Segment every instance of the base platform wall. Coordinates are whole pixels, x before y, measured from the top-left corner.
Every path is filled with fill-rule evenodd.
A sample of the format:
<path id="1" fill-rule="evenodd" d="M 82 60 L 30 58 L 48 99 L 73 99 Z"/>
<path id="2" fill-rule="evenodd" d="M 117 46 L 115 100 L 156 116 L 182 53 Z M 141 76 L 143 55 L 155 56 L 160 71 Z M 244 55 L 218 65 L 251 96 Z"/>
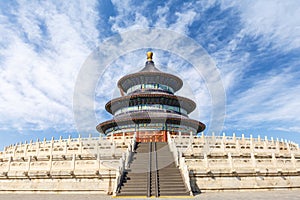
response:
<path id="1" fill-rule="evenodd" d="M 0 193 L 87 193 L 92 194 L 90 193 L 105 194 L 111 194 L 114 187 L 115 181 L 115 177 L 111 177 L 110 179 L 100 179 L 96 178 L 90 179 L 35 179 L 14 179 L 0 180 Z"/>
<path id="2" fill-rule="evenodd" d="M 241 177 L 237 176 L 233 177 L 194 177 L 190 177 L 192 190 L 195 193 L 214 191 L 235 190 L 261 190 L 290 189 L 300 189 L 300 176 L 285 176 L 263 177 L 250 177 L 252 176 L 245 177 Z"/>

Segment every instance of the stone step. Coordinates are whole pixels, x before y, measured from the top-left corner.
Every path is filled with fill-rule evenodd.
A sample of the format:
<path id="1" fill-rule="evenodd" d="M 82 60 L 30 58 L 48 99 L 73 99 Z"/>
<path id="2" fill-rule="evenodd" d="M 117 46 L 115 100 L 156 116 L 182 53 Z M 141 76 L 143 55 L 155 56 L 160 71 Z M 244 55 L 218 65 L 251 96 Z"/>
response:
<path id="1" fill-rule="evenodd" d="M 128 181 L 133 180 L 143 180 L 147 181 L 147 177 L 149 176 L 141 176 L 129 175 L 123 178 L 126 180 L 130 180 Z"/>
<path id="2" fill-rule="evenodd" d="M 184 187 L 185 189 L 185 185 L 184 182 L 180 181 L 182 182 L 171 182 L 165 181 L 167 182 L 163 181 L 164 182 L 160 181 L 159 183 L 160 187 L 164 187 L 162 188 L 167 187 L 172 187 L 170 186 L 178 188 L 176 187 Z"/>
<path id="3" fill-rule="evenodd" d="M 164 182 L 160 182 L 159 185 L 161 188 L 172 188 L 170 187 L 174 188 L 172 187 L 177 188 L 185 188 L 185 184 L 183 183 L 176 183 Z"/>
<path id="4" fill-rule="evenodd" d="M 178 169 L 163 170 L 161 170 L 160 168 L 159 173 L 164 174 L 168 174 L 166 173 L 173 174 L 181 174 L 180 170 Z"/>
<path id="5" fill-rule="evenodd" d="M 137 187 L 136 188 L 130 187 L 125 187 L 120 190 L 123 192 L 135 192 L 133 191 L 139 192 L 143 192 L 147 191 L 147 188 L 143 188 Z"/>
<path id="6" fill-rule="evenodd" d="M 127 183 L 134 183 L 138 185 L 141 185 L 147 183 L 147 179 L 146 178 L 144 179 L 138 179 L 124 180 L 124 184 Z"/>
<path id="7" fill-rule="evenodd" d="M 158 179 L 161 181 L 172 181 L 177 180 L 182 182 L 183 180 L 184 179 L 180 176 L 174 176 L 176 175 L 172 176 L 158 176 Z"/>
<path id="8" fill-rule="evenodd" d="M 147 191 L 139 192 L 134 191 L 136 192 L 125 192 L 119 191 L 121 192 L 116 195 L 119 196 L 147 196 Z"/>
<path id="9" fill-rule="evenodd" d="M 147 176 L 147 172 L 135 173 L 137 172 L 135 172 L 131 171 L 127 172 L 128 177 L 129 175 L 133 175 L 136 176 L 134 175 L 139 176 Z"/>
<path id="10" fill-rule="evenodd" d="M 147 178 L 144 179 L 140 178 L 132 178 L 130 179 L 124 179 L 124 182 L 128 183 L 132 182 L 141 183 L 146 183 L 147 182 Z"/>
<path id="11" fill-rule="evenodd" d="M 178 189 L 180 188 L 175 189 L 171 188 L 162 188 L 164 189 L 161 188 L 159 189 L 160 193 L 164 193 L 171 192 L 176 193 L 174 192 L 179 193 L 187 193 L 188 191 L 184 188 Z"/>
<path id="12" fill-rule="evenodd" d="M 165 159 L 169 161 L 173 161 L 174 159 L 172 154 L 163 156 L 163 155 L 158 154 L 157 157 L 159 159 Z"/>
<path id="13" fill-rule="evenodd" d="M 188 197 L 186 196 L 190 196 L 189 192 L 180 192 L 173 191 L 169 192 L 162 192 L 161 191 L 160 196 L 175 196 L 173 197 L 177 196 L 176 197 L 184 196 Z"/>
<path id="14" fill-rule="evenodd" d="M 156 143 L 151 150 L 155 150 L 156 145 L 156 152 L 149 153 L 149 143 L 138 143 L 136 148 L 136 152 L 132 158 L 129 169 L 128 169 L 125 177 L 119 194 L 116 195 L 121 196 L 147 196 L 147 184 L 148 173 L 145 172 L 141 173 L 133 173 L 139 171 L 147 170 L 149 166 L 149 156 L 152 156 L 152 167 L 155 166 L 155 160 L 153 159 L 157 154 L 158 174 L 158 185 L 161 196 L 189 196 L 182 178 L 181 173 L 179 169 L 176 165 L 174 161 L 173 154 L 170 150 L 167 143 Z M 152 196 L 154 195 L 156 187 L 156 180 L 155 176 L 157 171 L 152 171 L 151 174 L 151 186 L 150 184 Z"/>
<path id="15" fill-rule="evenodd" d="M 140 176 L 142 177 L 136 176 L 128 176 L 130 177 L 125 177 L 124 180 L 129 181 L 135 180 L 136 181 L 147 181 L 147 176 L 144 177 Z"/>
<path id="16" fill-rule="evenodd" d="M 149 156 L 145 154 L 143 157 L 142 155 L 140 156 L 133 157 L 133 161 L 136 161 L 133 163 L 144 163 L 142 162 L 147 161 L 148 164 Z"/>
<path id="17" fill-rule="evenodd" d="M 159 179 L 162 180 L 174 180 L 174 179 L 178 180 L 182 180 L 182 177 L 179 175 L 173 175 L 167 176 L 159 175 Z"/>
<path id="18" fill-rule="evenodd" d="M 179 170 L 179 168 L 174 166 L 175 167 L 166 166 L 161 163 L 158 163 L 158 168 L 160 171 L 164 171 L 177 170 L 175 169 Z"/>
<path id="19" fill-rule="evenodd" d="M 160 168 L 159 173 L 164 174 L 181 174 L 181 171 L 178 169 L 174 170 L 176 169 L 165 170 L 161 170 Z"/>
<path id="20" fill-rule="evenodd" d="M 134 178 L 138 177 L 136 178 L 142 178 L 147 177 L 147 174 L 133 174 L 129 173 L 129 175 L 128 173 L 126 177 L 129 178 L 129 179 L 134 177 Z"/>
<path id="21" fill-rule="evenodd" d="M 124 179 L 124 182 L 129 183 L 130 182 L 134 182 L 132 181 L 136 182 L 141 183 L 147 182 L 147 178 L 142 178 L 144 179 L 140 178 L 131 178 L 127 179 Z"/>
<path id="22" fill-rule="evenodd" d="M 140 163 L 144 162 L 148 163 L 149 157 L 149 155 L 145 154 L 142 156 L 142 155 L 135 157 L 134 156 L 132 161 L 134 162 L 131 164 L 136 163 Z"/>
<path id="23" fill-rule="evenodd" d="M 130 165 L 130 168 L 134 166 L 142 167 L 149 166 L 148 160 L 145 164 L 145 162 L 141 162 L 139 163 L 137 162 Z"/>
<path id="24" fill-rule="evenodd" d="M 122 188 L 136 188 L 147 189 L 147 183 L 143 184 L 131 183 L 127 183 L 123 185 Z"/>
<path id="25" fill-rule="evenodd" d="M 130 184 L 126 183 L 128 184 L 124 184 L 121 188 L 122 190 L 125 189 L 130 189 L 143 190 L 147 189 L 147 183 L 142 185 L 143 184 L 132 184 L 134 183 Z"/>
<path id="26" fill-rule="evenodd" d="M 141 183 L 143 182 L 124 182 L 122 186 L 122 188 L 132 187 L 145 188 L 147 187 L 147 182 Z"/>
<path id="27" fill-rule="evenodd" d="M 182 178 L 181 174 L 166 174 L 158 173 L 158 177 L 162 179 L 170 179 L 168 178 L 172 179 L 176 178 L 181 179 L 182 179 Z"/>
<path id="28" fill-rule="evenodd" d="M 161 179 L 160 177 L 159 181 L 160 183 L 165 184 L 175 185 L 180 183 L 184 183 L 182 179 L 177 178 L 171 179 Z"/>
<path id="29" fill-rule="evenodd" d="M 180 170 L 159 170 L 159 174 L 168 175 L 175 175 L 173 174 L 181 175 L 181 174 Z"/>
<path id="30" fill-rule="evenodd" d="M 161 188 L 172 188 L 170 189 L 175 188 L 182 188 L 186 189 L 185 186 L 185 184 L 183 183 L 176 183 L 164 182 L 160 182 L 160 184 L 159 184 Z"/>

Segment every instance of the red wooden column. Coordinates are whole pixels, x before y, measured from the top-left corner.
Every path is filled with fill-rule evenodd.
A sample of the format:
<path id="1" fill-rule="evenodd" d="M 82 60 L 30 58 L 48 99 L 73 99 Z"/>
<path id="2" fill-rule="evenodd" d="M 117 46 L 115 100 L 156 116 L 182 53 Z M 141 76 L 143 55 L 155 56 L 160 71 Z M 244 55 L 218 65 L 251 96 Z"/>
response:
<path id="1" fill-rule="evenodd" d="M 164 134 L 164 142 L 168 142 L 167 139 L 167 131 L 165 129 Z"/>

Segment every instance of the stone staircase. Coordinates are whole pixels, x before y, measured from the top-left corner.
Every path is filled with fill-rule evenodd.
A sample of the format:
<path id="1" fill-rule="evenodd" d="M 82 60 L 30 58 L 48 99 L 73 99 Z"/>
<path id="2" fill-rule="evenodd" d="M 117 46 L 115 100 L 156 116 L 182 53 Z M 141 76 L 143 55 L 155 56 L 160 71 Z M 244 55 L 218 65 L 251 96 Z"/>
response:
<path id="1" fill-rule="evenodd" d="M 133 157 L 129 167 L 125 172 L 121 185 L 120 189 L 116 195 L 119 196 L 132 196 L 151 197 L 174 196 L 190 196 L 190 194 L 186 187 L 179 168 L 175 164 L 172 152 L 170 151 L 167 143 L 159 142 L 152 142 L 150 143 L 137 143 Z"/>

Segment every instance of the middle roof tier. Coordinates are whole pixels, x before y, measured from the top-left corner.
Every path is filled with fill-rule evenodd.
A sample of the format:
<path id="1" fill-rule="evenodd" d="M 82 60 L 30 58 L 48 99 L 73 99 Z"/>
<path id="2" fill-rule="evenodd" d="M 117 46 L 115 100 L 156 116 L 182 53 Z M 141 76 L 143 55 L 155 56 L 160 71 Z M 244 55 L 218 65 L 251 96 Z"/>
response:
<path id="1" fill-rule="evenodd" d="M 196 104 L 193 100 L 183 97 L 170 94 L 162 93 L 139 93 L 137 94 L 133 94 L 129 96 L 125 96 L 117 98 L 114 99 L 110 101 L 105 105 L 105 109 L 110 113 L 114 115 L 117 111 L 122 109 L 123 108 L 145 105 L 162 105 L 162 106 L 166 105 L 176 107 L 180 109 L 182 109 L 187 112 L 185 113 L 187 114 L 191 113 L 196 108 Z"/>

